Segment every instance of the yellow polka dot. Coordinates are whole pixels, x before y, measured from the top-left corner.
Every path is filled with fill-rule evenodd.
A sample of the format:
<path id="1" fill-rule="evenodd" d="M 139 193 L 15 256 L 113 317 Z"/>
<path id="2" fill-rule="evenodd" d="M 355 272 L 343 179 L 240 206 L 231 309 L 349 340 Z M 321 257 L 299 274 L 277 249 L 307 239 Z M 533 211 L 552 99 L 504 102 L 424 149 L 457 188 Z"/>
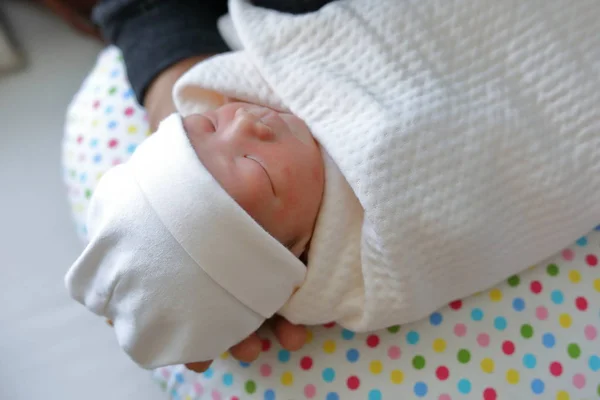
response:
<path id="1" fill-rule="evenodd" d="M 432 346 L 434 351 L 437 353 L 441 353 L 445 351 L 446 347 L 446 343 L 443 339 L 439 338 L 437 339 L 435 339 Z"/>
<path id="2" fill-rule="evenodd" d="M 185 400 L 193 400 L 191 396 L 187 395 L 185 396 Z"/>
<path id="3" fill-rule="evenodd" d="M 516 384 L 518 383 L 520 378 L 519 373 L 519 372 L 514 369 L 509 369 L 506 374 L 506 379 L 508 383 L 512 384 Z"/>
<path id="4" fill-rule="evenodd" d="M 571 270 L 568 275 L 569 279 L 572 283 L 579 283 L 581 280 L 581 275 L 579 271 L 575 270 Z"/>
<path id="5" fill-rule="evenodd" d="M 291 386 L 293 383 L 293 375 L 291 372 L 287 371 L 288 372 L 284 372 L 281 377 L 281 383 L 285 386 Z"/>
<path id="6" fill-rule="evenodd" d="M 599 278 L 594 281 L 594 287 L 596 291 L 600 292 L 600 278 Z"/>
<path id="7" fill-rule="evenodd" d="M 564 313 L 559 316 L 559 324 L 564 328 L 568 328 L 570 327 L 572 323 L 572 319 L 570 315 L 566 313 Z"/>
<path id="8" fill-rule="evenodd" d="M 489 296 L 492 301 L 497 302 L 501 301 L 502 299 L 502 294 L 501 290 L 496 288 L 497 289 L 493 289 L 489 292 Z"/>
<path id="9" fill-rule="evenodd" d="M 494 369 L 494 362 L 492 359 L 488 358 L 484 358 L 481 362 L 481 370 L 487 373 L 493 373 Z"/>
<path id="10" fill-rule="evenodd" d="M 225 352 L 219 357 L 224 360 L 225 360 L 229 358 L 229 352 Z"/>
<path id="11" fill-rule="evenodd" d="M 97 182 L 98 181 L 102 178 L 103 174 L 102 172 L 100 173 L 98 173 L 96 177 Z"/>
<path id="12" fill-rule="evenodd" d="M 323 347 L 324 352 L 329 353 L 329 354 L 334 353 L 336 349 L 336 345 L 335 341 L 331 340 L 328 340 L 324 342 Z"/>
<path id="13" fill-rule="evenodd" d="M 152 133 L 152 132 L 149 128 L 146 133 L 146 136 L 150 136 Z"/>
<path id="14" fill-rule="evenodd" d="M 404 379 L 404 375 L 402 371 L 400 370 L 393 370 L 390 375 L 390 379 L 392 383 L 396 384 L 400 384 L 402 383 Z"/>
<path id="15" fill-rule="evenodd" d="M 74 204 L 73 207 L 74 212 L 79 213 L 80 213 L 84 211 L 84 206 L 81 204 Z"/>
<path id="16" fill-rule="evenodd" d="M 99 122 L 96 118 L 95 120 L 92 121 L 92 126 L 94 127 L 98 126 Z"/>
<path id="17" fill-rule="evenodd" d="M 130 125 L 128 128 L 128 132 L 129 134 L 133 134 L 137 133 L 137 127 L 134 125 Z"/>
<path id="18" fill-rule="evenodd" d="M 375 375 L 379 374 L 382 372 L 383 368 L 381 361 L 375 360 L 371 362 L 369 368 L 371 373 Z"/>
<path id="19" fill-rule="evenodd" d="M 312 342 L 314 337 L 312 330 L 307 330 L 306 344 L 308 344 Z"/>
<path id="20" fill-rule="evenodd" d="M 565 391 L 562 391 L 562 390 L 558 392 L 557 391 L 556 400 L 569 400 L 570 398 L 569 394 Z"/>

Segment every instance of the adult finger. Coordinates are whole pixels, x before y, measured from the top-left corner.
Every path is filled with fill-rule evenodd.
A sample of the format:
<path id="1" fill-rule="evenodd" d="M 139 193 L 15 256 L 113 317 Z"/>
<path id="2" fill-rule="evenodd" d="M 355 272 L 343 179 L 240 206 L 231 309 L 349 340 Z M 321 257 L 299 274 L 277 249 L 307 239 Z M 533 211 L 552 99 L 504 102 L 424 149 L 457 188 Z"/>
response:
<path id="1" fill-rule="evenodd" d="M 262 347 L 262 343 L 260 339 L 255 332 L 241 342 L 233 346 L 230 350 L 231 355 L 238 360 L 244 362 L 251 362 L 255 360 L 260 354 Z"/>
<path id="2" fill-rule="evenodd" d="M 203 362 L 197 362 L 185 364 L 186 368 L 193 371 L 197 373 L 201 373 L 206 371 L 210 366 L 212 363 L 212 361 L 205 361 Z"/>
<path id="3" fill-rule="evenodd" d="M 296 351 L 303 347 L 307 340 L 308 332 L 305 326 L 293 324 L 282 317 L 277 317 L 274 321 L 274 326 L 273 328 L 275 336 L 283 348 L 290 351 Z"/>

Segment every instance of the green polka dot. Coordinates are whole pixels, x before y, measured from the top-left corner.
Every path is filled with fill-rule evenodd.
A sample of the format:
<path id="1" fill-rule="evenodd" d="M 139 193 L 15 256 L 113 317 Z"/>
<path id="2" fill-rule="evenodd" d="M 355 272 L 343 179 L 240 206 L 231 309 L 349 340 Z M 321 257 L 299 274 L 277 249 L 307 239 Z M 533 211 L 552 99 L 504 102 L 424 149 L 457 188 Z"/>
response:
<path id="1" fill-rule="evenodd" d="M 581 355 L 581 351 L 579 346 L 577 344 L 573 343 L 572 343 L 570 344 L 569 344 L 567 349 L 568 353 L 571 358 L 576 359 Z"/>
<path id="2" fill-rule="evenodd" d="M 471 358 L 471 355 L 469 351 L 465 349 L 461 349 L 458 353 L 457 357 L 459 362 L 465 364 L 469 362 Z"/>
<path id="3" fill-rule="evenodd" d="M 245 385 L 245 389 L 248 394 L 253 394 L 256 390 L 256 385 L 254 381 L 250 380 L 248 381 L 247 381 Z"/>
<path id="4" fill-rule="evenodd" d="M 531 338 L 533 335 L 533 328 L 532 326 L 528 324 L 524 324 L 523 326 L 522 324 L 520 331 L 522 336 L 527 339 Z"/>
<path id="5" fill-rule="evenodd" d="M 167 389 L 167 385 L 166 382 L 162 381 L 164 382 L 160 382 L 160 386 L 163 391 L 165 391 Z"/>
<path id="6" fill-rule="evenodd" d="M 117 61 L 121 62 L 123 61 L 123 57 L 122 55 L 118 55 L 116 59 L 117 59 Z"/>
<path id="7" fill-rule="evenodd" d="M 548 275 L 553 276 L 553 277 L 558 275 L 559 273 L 559 269 L 557 265 L 555 264 L 549 264 L 547 267 L 546 272 L 547 270 Z"/>
<path id="8" fill-rule="evenodd" d="M 76 175 L 76 171 L 74 170 L 70 170 L 69 175 L 70 173 L 70 177 L 75 177 Z"/>
<path id="9" fill-rule="evenodd" d="M 386 329 L 391 333 L 398 333 L 400 329 L 400 326 L 398 325 L 394 325 L 396 326 L 392 326 Z"/>
<path id="10" fill-rule="evenodd" d="M 597 393 L 600 397 L 600 383 L 597 388 Z"/>
<path id="11" fill-rule="evenodd" d="M 515 287 L 519 285 L 520 281 L 520 280 L 519 276 L 515 275 L 514 275 L 509 278 L 508 279 L 508 283 L 511 287 Z"/>
<path id="12" fill-rule="evenodd" d="M 117 88 L 113 86 L 113 87 L 110 88 L 108 92 L 110 94 L 108 95 L 113 95 L 117 92 Z"/>
<path id="13" fill-rule="evenodd" d="M 415 356 L 412 361 L 413 367 L 418 370 L 422 369 L 425 367 L 426 361 L 425 363 L 425 359 L 423 356 L 417 355 L 419 356 Z"/>
<path id="14" fill-rule="evenodd" d="M 86 189 L 85 191 L 85 195 L 86 199 L 89 199 L 92 195 L 92 191 L 90 189 Z"/>

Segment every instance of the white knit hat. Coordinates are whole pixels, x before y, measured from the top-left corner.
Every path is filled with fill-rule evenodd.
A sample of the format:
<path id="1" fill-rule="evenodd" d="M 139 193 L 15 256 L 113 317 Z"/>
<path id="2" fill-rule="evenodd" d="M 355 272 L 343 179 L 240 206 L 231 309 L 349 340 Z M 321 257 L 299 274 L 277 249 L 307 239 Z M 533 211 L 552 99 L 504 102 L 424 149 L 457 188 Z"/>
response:
<path id="1" fill-rule="evenodd" d="M 65 282 L 71 296 L 95 313 L 112 320 L 119 344 L 138 365 L 148 368 L 213 359 L 249 335 L 281 308 L 304 279 L 305 267 L 297 258 L 259 226 L 221 187 L 199 161 L 185 133 L 180 116 L 175 113 L 162 122 L 157 132 L 140 145 L 129 161 L 110 170 L 101 180 L 91 200 L 87 222 L 90 242 L 66 275 Z"/>

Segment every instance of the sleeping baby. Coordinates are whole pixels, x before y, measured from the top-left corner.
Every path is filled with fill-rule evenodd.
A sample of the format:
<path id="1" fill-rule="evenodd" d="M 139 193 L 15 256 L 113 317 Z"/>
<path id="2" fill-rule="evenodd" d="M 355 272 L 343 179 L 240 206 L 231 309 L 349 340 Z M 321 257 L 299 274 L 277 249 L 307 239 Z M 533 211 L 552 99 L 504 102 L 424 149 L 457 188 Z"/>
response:
<path id="1" fill-rule="evenodd" d="M 296 324 L 319 324 L 334 321 L 353 331 L 368 331 L 419 320 L 452 300 L 479 292 L 545 259 L 592 229 L 600 220 L 600 142 L 598 98 L 600 79 L 574 51 L 577 18 L 552 13 L 552 24 L 547 23 L 548 14 L 537 5 L 519 2 L 528 11 L 515 14 L 512 2 L 488 2 L 497 17 L 510 19 L 512 26 L 539 24 L 550 30 L 545 40 L 531 42 L 526 29 L 460 29 L 448 40 L 444 0 L 427 3 L 439 10 L 421 28 L 410 3 L 393 0 L 350 0 L 332 3 L 313 13 L 297 17 L 255 7 L 246 0 L 231 0 L 228 36 L 239 51 L 217 56 L 196 65 L 178 81 L 173 93 L 178 112 L 163 121 L 126 164 L 114 168 L 101 179 L 90 204 L 88 223 L 90 242 L 67 274 L 66 283 L 72 296 L 95 313 L 113 321 L 118 342 L 136 363 L 147 368 L 213 359 L 257 329 L 267 319 L 277 313 Z M 570 65 L 568 86 L 559 75 L 545 73 L 559 65 Z M 454 15 L 453 26 L 472 26 L 472 16 L 467 12 Z M 514 57 L 518 41 L 532 44 L 526 50 L 538 58 Z M 216 92 L 239 101 L 221 104 L 205 94 Z M 590 45 L 591 52 L 590 59 L 600 59 L 600 46 Z M 546 39 L 553 43 L 551 56 L 544 53 Z M 413 31 L 408 41 L 402 30 L 409 25 Z M 524 70 L 536 79 L 523 79 Z M 551 97 L 547 90 L 560 87 Z"/>

